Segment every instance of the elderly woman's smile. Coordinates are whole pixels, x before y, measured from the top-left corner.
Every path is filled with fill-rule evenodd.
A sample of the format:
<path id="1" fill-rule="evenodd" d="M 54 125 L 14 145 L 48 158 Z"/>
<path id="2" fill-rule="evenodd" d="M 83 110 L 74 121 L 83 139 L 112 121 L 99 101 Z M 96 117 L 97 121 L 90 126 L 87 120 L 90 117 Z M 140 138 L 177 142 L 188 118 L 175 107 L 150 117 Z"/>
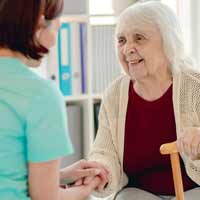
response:
<path id="1" fill-rule="evenodd" d="M 142 59 L 139 59 L 135 60 L 130 60 L 128 63 L 128 64 L 129 71 L 133 68 L 134 71 L 134 68 L 138 68 L 142 67 L 143 64 L 144 66 L 144 60 Z"/>
<path id="2" fill-rule="evenodd" d="M 136 59 L 138 60 L 133 60 L 129 61 L 129 64 L 134 65 L 139 63 L 143 61 L 143 59 Z"/>
<path id="3" fill-rule="evenodd" d="M 139 64 L 143 63 L 144 60 L 142 59 L 138 59 L 136 60 L 132 60 L 128 62 L 129 68 L 131 67 L 135 67 L 141 65 Z"/>

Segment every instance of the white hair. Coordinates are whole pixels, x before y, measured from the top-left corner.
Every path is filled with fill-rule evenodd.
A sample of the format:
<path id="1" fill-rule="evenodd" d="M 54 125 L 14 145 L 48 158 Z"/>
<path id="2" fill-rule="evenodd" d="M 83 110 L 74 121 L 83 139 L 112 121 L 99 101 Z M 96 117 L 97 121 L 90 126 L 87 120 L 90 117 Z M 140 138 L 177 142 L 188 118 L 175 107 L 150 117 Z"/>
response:
<path id="1" fill-rule="evenodd" d="M 194 64 L 193 60 L 188 56 L 187 56 L 185 52 L 182 31 L 177 17 L 171 8 L 164 4 L 158 1 L 152 1 L 139 2 L 132 5 L 123 11 L 119 17 L 116 29 L 116 33 L 123 27 L 129 28 L 133 22 L 138 23 L 139 27 L 148 24 L 154 25 L 159 29 L 163 43 L 163 47 L 165 54 L 169 61 L 171 65 L 171 70 L 172 72 L 177 69 L 181 67 L 192 67 Z"/>

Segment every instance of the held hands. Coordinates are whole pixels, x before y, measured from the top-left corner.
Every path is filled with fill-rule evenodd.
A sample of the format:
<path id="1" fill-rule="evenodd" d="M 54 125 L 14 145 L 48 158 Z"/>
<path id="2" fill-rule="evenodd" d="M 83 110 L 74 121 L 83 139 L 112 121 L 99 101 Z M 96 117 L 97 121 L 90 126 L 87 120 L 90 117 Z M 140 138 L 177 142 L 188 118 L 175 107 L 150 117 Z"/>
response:
<path id="1" fill-rule="evenodd" d="M 60 174 L 61 182 L 63 182 L 63 180 L 68 180 L 68 182 L 73 183 L 72 187 L 77 186 L 90 185 L 92 186 L 92 190 L 95 189 L 102 190 L 105 186 L 108 181 L 108 177 L 107 179 L 108 174 L 108 170 L 102 165 L 94 161 L 92 161 L 80 160 L 72 165 L 65 168 L 60 171 Z"/>
<path id="2" fill-rule="evenodd" d="M 188 156 L 193 160 L 200 160 L 200 128 L 196 127 L 189 127 L 185 129 L 184 130 L 182 134 L 182 138 L 181 136 L 177 141 L 177 143 L 178 149 L 180 153 L 184 153 Z"/>

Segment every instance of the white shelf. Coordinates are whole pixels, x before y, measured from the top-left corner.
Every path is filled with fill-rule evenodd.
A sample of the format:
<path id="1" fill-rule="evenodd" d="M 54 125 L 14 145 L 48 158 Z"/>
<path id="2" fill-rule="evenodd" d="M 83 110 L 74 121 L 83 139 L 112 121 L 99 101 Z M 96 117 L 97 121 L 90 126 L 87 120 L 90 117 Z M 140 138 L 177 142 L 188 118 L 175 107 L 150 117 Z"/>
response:
<path id="1" fill-rule="evenodd" d="M 92 97 L 93 100 L 96 101 L 101 101 L 102 99 L 102 94 L 93 94 Z"/>
<path id="2" fill-rule="evenodd" d="M 67 96 L 64 98 L 66 103 L 70 103 L 84 101 L 89 99 L 89 95 L 83 95 L 85 94 L 81 95 L 77 95 L 71 96 Z"/>
<path id="3" fill-rule="evenodd" d="M 102 94 L 93 94 L 91 95 L 84 94 L 80 95 L 68 96 L 64 97 L 66 103 L 80 102 L 83 101 L 91 99 L 94 101 L 101 101 L 102 99 Z"/>
<path id="4" fill-rule="evenodd" d="M 82 23 L 80 22 L 87 23 L 88 23 L 89 19 L 90 18 L 86 15 L 65 15 L 61 17 L 61 22 L 67 22 L 65 21 L 70 22 L 79 22 Z"/>

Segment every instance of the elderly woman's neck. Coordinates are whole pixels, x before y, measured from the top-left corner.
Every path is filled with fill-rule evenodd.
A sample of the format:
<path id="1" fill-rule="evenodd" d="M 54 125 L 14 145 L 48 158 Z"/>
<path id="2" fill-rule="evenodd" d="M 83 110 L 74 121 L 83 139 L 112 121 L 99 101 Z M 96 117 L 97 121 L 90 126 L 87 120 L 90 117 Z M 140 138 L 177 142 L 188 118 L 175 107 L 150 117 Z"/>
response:
<path id="1" fill-rule="evenodd" d="M 144 80 L 135 80 L 134 85 L 135 86 L 133 86 L 137 94 L 147 101 L 153 101 L 160 98 L 168 89 L 171 86 L 172 82 L 172 76 L 170 72 L 168 72 L 162 75 L 160 73 L 159 76 L 151 77 L 150 75 L 149 78 L 145 78 Z"/>

